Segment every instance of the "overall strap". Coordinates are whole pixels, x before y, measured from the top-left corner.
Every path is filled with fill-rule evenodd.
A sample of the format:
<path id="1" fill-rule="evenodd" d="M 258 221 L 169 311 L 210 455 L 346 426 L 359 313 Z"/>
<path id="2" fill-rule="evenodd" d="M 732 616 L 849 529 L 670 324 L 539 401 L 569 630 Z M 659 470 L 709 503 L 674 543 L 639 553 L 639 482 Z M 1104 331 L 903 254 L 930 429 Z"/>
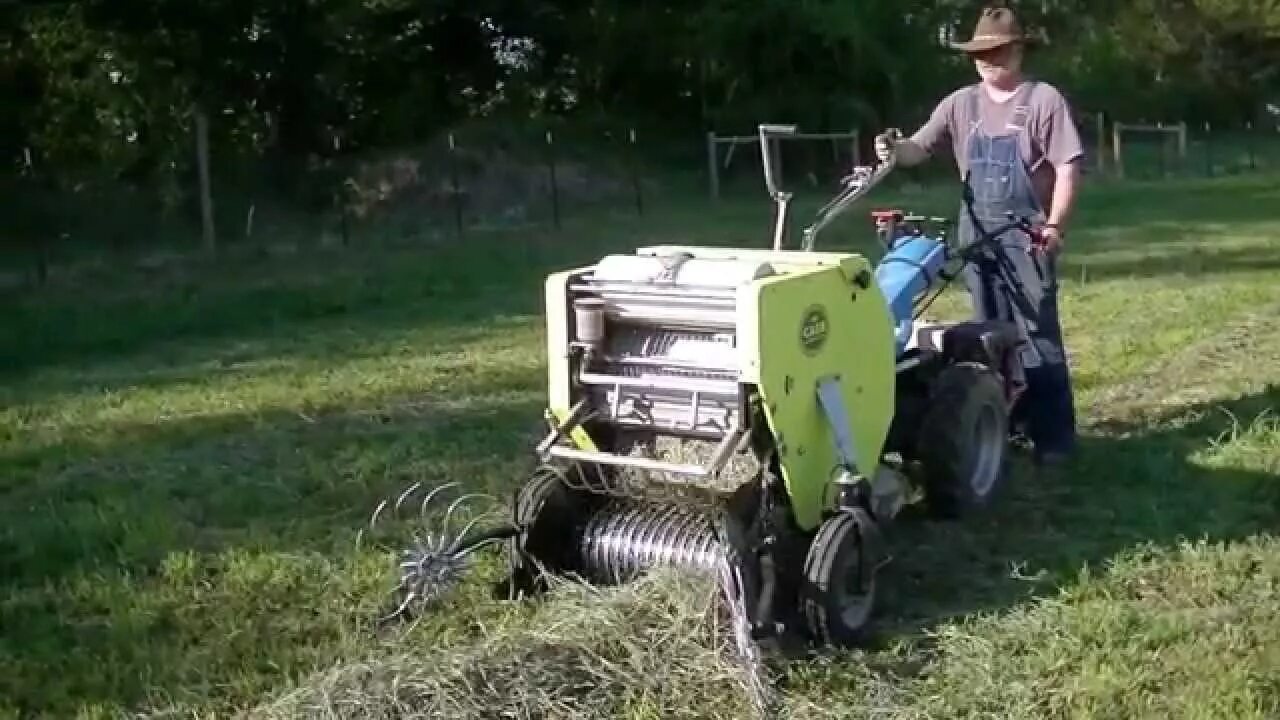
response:
<path id="1" fill-rule="evenodd" d="M 1030 99 L 1038 83 L 1034 81 L 1027 81 L 1010 102 L 1014 103 L 1012 115 L 1007 126 L 1012 131 L 1019 137 L 1021 144 L 1025 135 L 1025 143 L 1033 155 L 1040 154 L 1033 162 L 1028 159 L 1029 164 L 1027 168 L 1029 173 L 1034 173 L 1046 161 L 1042 149 L 1038 148 L 1035 136 L 1028 128 L 1031 110 Z"/>
<path id="2" fill-rule="evenodd" d="M 1027 131 L 1031 107 L 1029 101 L 1031 95 L 1037 83 L 1033 81 L 1027 81 L 1020 87 L 1011 101 L 1013 105 L 1013 112 L 1006 128 L 1020 133 Z"/>
<path id="3" fill-rule="evenodd" d="M 981 94 L 983 91 L 981 83 L 976 83 L 971 85 L 966 93 L 966 101 L 968 108 L 969 125 L 967 137 L 971 137 L 980 131 L 983 126 L 981 107 Z"/>

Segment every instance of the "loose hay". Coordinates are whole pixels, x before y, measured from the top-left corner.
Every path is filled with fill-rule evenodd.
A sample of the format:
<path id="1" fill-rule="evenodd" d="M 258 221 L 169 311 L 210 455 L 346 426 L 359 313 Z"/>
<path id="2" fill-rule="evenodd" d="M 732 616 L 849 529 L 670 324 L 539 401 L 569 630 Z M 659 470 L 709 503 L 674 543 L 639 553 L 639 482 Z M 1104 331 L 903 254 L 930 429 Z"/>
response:
<path id="1" fill-rule="evenodd" d="M 253 717 L 364 720 L 388 718 L 456 718 L 460 720 L 498 718 L 750 718 L 758 715 L 752 704 L 751 676 L 735 663 L 729 631 L 718 612 L 718 590 L 713 579 L 661 570 L 620 588 L 601 590 L 562 580 L 531 621 L 487 632 L 477 643 L 438 648 L 398 641 L 382 655 L 333 668 L 256 711 Z"/>

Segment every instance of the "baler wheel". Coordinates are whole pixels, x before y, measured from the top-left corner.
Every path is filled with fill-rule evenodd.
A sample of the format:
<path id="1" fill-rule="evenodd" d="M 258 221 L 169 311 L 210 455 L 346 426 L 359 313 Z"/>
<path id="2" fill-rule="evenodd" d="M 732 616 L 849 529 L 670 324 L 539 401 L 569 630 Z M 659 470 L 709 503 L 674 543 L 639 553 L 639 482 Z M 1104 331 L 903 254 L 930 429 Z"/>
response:
<path id="1" fill-rule="evenodd" d="M 981 363 L 963 362 L 946 367 L 935 380 L 919 438 L 919 455 L 922 465 L 927 504 L 934 515 L 946 518 L 958 518 L 988 505 L 1006 481 L 1008 473 L 1008 417 L 1002 385 L 995 372 Z"/>
<path id="2" fill-rule="evenodd" d="M 841 512 L 825 521 L 814 537 L 805 562 L 800 603 L 810 638 L 819 645 L 850 646 L 862 639 L 875 607 L 876 583 L 873 565 L 875 561 L 867 550 L 857 516 L 851 512 Z M 864 515 L 865 522 L 873 522 Z"/>

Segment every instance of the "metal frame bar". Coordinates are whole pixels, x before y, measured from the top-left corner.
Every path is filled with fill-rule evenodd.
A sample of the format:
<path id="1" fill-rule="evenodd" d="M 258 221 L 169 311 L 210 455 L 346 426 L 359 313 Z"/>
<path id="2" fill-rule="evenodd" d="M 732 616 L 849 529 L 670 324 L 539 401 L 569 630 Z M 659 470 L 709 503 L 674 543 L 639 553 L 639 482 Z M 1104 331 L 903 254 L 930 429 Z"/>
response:
<path id="1" fill-rule="evenodd" d="M 697 393 L 722 396 L 735 396 L 739 393 L 737 381 L 722 381 L 674 376 L 659 380 L 589 372 L 583 369 L 578 376 L 583 385 L 623 387 L 651 391 L 667 391 Z"/>
<path id="2" fill-rule="evenodd" d="M 856 131 L 849 132 L 830 132 L 826 133 L 816 132 L 799 132 L 782 135 L 775 135 L 775 139 L 804 140 L 857 140 L 860 134 Z M 733 136 L 728 135 L 715 135 L 714 142 L 724 144 L 753 144 L 759 141 L 758 135 Z"/>
<path id="3" fill-rule="evenodd" d="M 539 456 L 545 457 L 549 449 L 573 428 L 580 424 L 587 408 L 587 398 L 582 398 L 575 405 L 566 419 L 552 428 L 548 435 L 539 444 L 536 449 Z"/>
<path id="4" fill-rule="evenodd" d="M 673 286 L 669 284 L 655 284 L 645 281 L 606 280 L 592 280 L 570 286 L 571 291 L 579 293 L 585 292 L 600 295 L 607 293 L 613 295 L 628 294 L 669 298 L 737 301 L 737 287 L 725 287 L 684 284 Z"/>
<path id="5" fill-rule="evenodd" d="M 705 420 L 700 420 L 704 425 L 700 428 L 693 428 L 685 427 L 675 424 L 662 424 L 651 422 L 625 415 L 614 415 L 611 421 L 613 425 L 627 429 L 649 430 L 666 435 L 708 441 L 720 441 L 728 431 L 723 424 Z M 733 413 L 726 412 L 724 417 L 729 417 Z"/>
<path id="6" fill-rule="evenodd" d="M 737 419 L 729 431 L 718 445 L 709 462 L 705 465 L 670 463 L 649 458 L 624 456 L 606 452 L 586 451 L 555 445 L 553 440 L 544 454 L 557 458 L 607 465 L 633 468 L 703 479 L 715 477 L 727 463 L 729 458 L 747 436 L 743 428 L 741 420 Z"/>
<path id="7" fill-rule="evenodd" d="M 786 235 L 788 215 L 792 197 L 791 193 L 780 193 L 776 196 L 777 208 L 773 239 L 773 250 L 778 251 L 782 250 Z"/>
<path id="8" fill-rule="evenodd" d="M 714 304 L 729 307 L 737 303 L 737 290 L 729 290 L 718 292 L 709 288 L 702 290 L 689 286 L 647 286 L 638 282 L 632 286 L 622 286 L 622 283 L 611 283 L 622 287 L 610 287 L 603 284 L 587 287 L 573 287 L 569 290 L 589 296 L 593 295 L 603 300 L 615 299 L 658 300 L 670 301 L 676 304 L 683 302 L 700 302 L 707 305 Z"/>
<path id="9" fill-rule="evenodd" d="M 606 355 L 601 359 L 608 364 L 659 367 L 713 373 L 731 373 L 735 375 L 739 374 L 739 368 L 726 366 L 702 364 L 690 361 L 660 357 L 613 355 Z"/>

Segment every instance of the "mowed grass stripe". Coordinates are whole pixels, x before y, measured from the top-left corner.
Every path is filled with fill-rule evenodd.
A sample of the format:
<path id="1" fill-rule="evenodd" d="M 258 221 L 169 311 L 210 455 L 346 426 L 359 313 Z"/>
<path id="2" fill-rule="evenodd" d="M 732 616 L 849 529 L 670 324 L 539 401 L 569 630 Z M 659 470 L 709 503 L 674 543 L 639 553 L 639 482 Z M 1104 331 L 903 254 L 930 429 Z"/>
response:
<path id="1" fill-rule="evenodd" d="M 1243 393 L 1260 391 L 1280 381 L 1280 297 L 1280 288 L 1271 288 L 1266 294 L 1266 302 L 1252 302 L 1242 314 L 1223 316 L 1215 332 L 1183 345 L 1173 353 L 1161 357 L 1133 377 L 1121 379 L 1100 389 L 1093 400 L 1106 411 L 1093 419 L 1100 424 L 1133 421 L 1139 416 L 1174 412 L 1185 407 L 1217 400 L 1224 400 Z"/>

